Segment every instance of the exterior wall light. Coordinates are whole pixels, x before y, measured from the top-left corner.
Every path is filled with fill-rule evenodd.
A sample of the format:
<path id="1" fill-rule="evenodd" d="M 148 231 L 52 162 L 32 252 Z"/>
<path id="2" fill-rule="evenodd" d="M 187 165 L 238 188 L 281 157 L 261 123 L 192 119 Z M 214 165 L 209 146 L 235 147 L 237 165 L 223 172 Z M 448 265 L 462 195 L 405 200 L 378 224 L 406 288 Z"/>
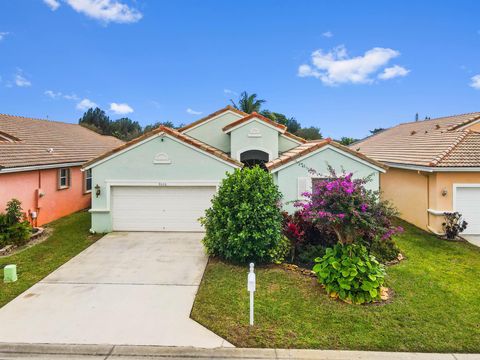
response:
<path id="1" fill-rule="evenodd" d="M 441 190 L 441 194 L 443 197 L 447 196 L 448 192 L 447 189 L 443 189 Z"/>
<path id="2" fill-rule="evenodd" d="M 97 198 L 100 196 L 101 192 L 100 186 L 97 184 L 95 186 L 95 194 Z"/>

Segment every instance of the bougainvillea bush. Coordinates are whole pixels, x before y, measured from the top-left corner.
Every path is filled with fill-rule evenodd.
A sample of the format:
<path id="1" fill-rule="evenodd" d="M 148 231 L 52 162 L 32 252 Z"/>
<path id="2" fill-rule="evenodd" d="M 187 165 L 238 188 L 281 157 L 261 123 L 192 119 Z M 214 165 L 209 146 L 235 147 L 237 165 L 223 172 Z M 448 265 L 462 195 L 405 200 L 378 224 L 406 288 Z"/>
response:
<path id="1" fill-rule="evenodd" d="M 314 269 L 320 282 L 325 285 L 328 292 L 344 300 L 356 303 L 368 302 L 378 298 L 383 279 L 383 269 L 370 251 L 379 251 L 384 261 L 399 254 L 392 236 L 404 229 L 394 225 L 393 220 L 397 212 L 388 202 L 380 200 L 378 192 L 369 190 L 365 186 L 370 179 L 353 179 L 353 173 L 343 173 L 339 176 L 331 167 L 329 179 L 316 183 L 311 192 L 304 193 L 306 200 L 300 201 L 295 205 L 299 208 L 298 215 L 319 229 L 329 229 L 335 234 L 337 243 L 332 249 L 327 249 L 326 255 L 317 258 Z M 287 235 L 290 229 L 297 231 L 289 233 L 302 235 L 303 229 L 294 227 L 298 224 L 287 224 Z"/>
<path id="2" fill-rule="evenodd" d="M 241 170 L 236 170 L 225 177 L 212 201 L 212 207 L 206 210 L 206 217 L 202 219 L 206 232 L 203 242 L 209 254 L 234 262 L 244 263 L 252 261 L 264 263 L 277 262 L 282 260 L 289 249 L 289 244 L 282 232 L 282 217 L 280 207 L 281 194 L 269 173 L 257 166 L 252 168 L 245 168 Z"/>

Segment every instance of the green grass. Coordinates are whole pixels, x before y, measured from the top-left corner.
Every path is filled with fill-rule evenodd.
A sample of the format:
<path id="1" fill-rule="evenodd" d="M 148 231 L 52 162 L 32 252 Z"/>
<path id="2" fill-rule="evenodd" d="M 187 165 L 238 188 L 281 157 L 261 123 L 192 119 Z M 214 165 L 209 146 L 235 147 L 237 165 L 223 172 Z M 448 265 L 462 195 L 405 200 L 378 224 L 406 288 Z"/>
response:
<path id="1" fill-rule="evenodd" d="M 71 215 L 58 220 L 48 225 L 53 231 L 49 238 L 43 242 L 7 257 L 0 258 L 0 269 L 9 264 L 17 264 L 18 281 L 14 283 L 3 283 L 3 269 L 0 273 L 2 278 L 0 284 L 0 308 L 36 283 L 90 245 L 100 237 L 99 235 L 92 235 L 89 233 L 90 223 L 90 213 L 83 211 Z"/>
<path id="2" fill-rule="evenodd" d="M 251 329 L 248 325 L 248 294 L 246 290 L 247 266 L 241 267 L 211 260 L 207 268 L 192 311 L 192 318 L 237 346 L 246 347 L 307 348 L 398 351 L 439 352 L 480 352 L 480 249 L 467 243 L 446 242 L 406 223 L 401 222 L 406 231 L 396 239 L 407 260 L 387 269 L 387 284 L 395 293 L 391 302 L 383 305 L 349 305 L 329 298 L 314 279 L 273 266 L 257 268 L 257 291 L 255 295 L 256 325 Z"/>

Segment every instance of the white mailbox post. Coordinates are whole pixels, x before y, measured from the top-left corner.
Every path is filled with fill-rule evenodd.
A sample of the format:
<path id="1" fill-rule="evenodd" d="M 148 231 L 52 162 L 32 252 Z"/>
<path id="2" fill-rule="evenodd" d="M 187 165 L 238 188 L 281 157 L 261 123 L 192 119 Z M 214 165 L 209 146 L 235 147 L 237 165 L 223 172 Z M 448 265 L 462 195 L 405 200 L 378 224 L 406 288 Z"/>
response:
<path id="1" fill-rule="evenodd" d="M 256 289 L 256 276 L 254 272 L 254 263 L 250 263 L 250 270 L 248 274 L 247 288 L 250 293 L 250 326 L 253 326 L 254 322 L 254 293 Z"/>

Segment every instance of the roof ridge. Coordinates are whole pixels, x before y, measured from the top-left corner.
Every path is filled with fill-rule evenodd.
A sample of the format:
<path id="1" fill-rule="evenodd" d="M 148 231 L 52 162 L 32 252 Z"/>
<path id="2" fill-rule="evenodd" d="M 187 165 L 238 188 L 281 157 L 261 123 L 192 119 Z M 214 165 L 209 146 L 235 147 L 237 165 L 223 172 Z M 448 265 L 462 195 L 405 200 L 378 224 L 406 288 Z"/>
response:
<path id="1" fill-rule="evenodd" d="M 448 118 L 450 118 L 462 116 L 474 114 L 480 114 L 480 111 L 475 111 L 477 112 L 472 112 L 457 114 L 452 115 L 444 116 L 428 119 L 415 121 L 403 122 L 400 123 L 395 126 L 394 127 L 407 124 L 420 123 L 426 122 L 443 119 Z"/>
<path id="2" fill-rule="evenodd" d="M 443 152 L 435 157 L 430 163 L 429 166 L 435 166 L 445 158 L 454 148 L 458 146 L 459 143 L 463 141 L 463 139 L 471 132 L 468 130 L 465 131 L 460 133 L 459 137 Z"/>
<path id="3" fill-rule="evenodd" d="M 467 125 L 470 123 L 480 119 L 480 114 L 475 116 L 474 116 L 466 120 L 461 123 L 454 125 L 451 126 L 447 128 L 447 131 L 455 130 Z"/>
<path id="4" fill-rule="evenodd" d="M 230 105 L 228 105 L 214 112 L 188 124 L 178 129 L 179 132 L 182 132 L 202 123 L 209 120 L 210 119 L 227 111 L 232 111 L 242 116 L 246 116 L 250 114 L 248 114 Z"/>
<path id="5" fill-rule="evenodd" d="M 37 121 L 43 121 L 53 123 L 58 123 L 68 125 L 74 125 L 81 126 L 80 124 L 64 122 L 64 121 L 48 119 L 38 118 L 30 117 L 19 115 L 15 115 L 3 113 L 0 113 L 0 117 L 3 116 L 10 117 L 27 119 Z"/>
<path id="6" fill-rule="evenodd" d="M 237 120 L 223 127 L 222 130 L 225 132 L 236 127 L 244 122 L 254 118 L 257 118 L 270 125 L 276 127 L 280 129 L 285 133 L 287 131 L 287 127 L 284 125 L 276 122 L 256 112 L 252 112 L 251 114 L 248 114 L 240 119 Z"/>

